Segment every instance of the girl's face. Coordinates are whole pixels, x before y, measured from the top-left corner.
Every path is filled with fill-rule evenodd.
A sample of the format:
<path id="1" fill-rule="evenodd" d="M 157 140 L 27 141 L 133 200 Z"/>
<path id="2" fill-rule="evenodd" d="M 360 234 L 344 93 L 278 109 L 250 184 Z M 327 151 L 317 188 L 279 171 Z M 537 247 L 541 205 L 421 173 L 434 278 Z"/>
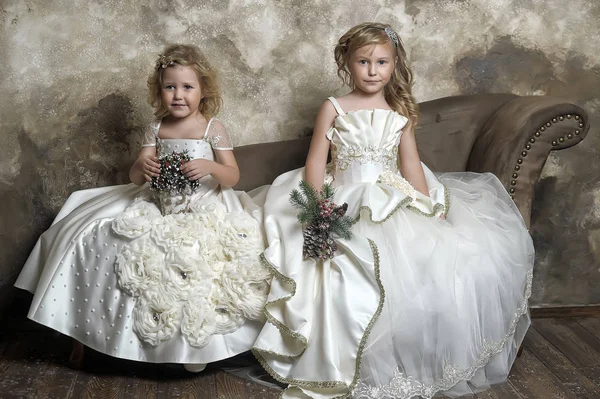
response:
<path id="1" fill-rule="evenodd" d="M 352 53 L 349 62 L 349 70 L 356 88 L 367 94 L 375 94 L 383 90 L 385 86 L 389 81 L 395 66 L 395 52 L 393 48 L 389 43 L 384 44 L 373 44 L 364 46 L 359 48 Z"/>
<path id="2" fill-rule="evenodd" d="M 176 118 L 186 118 L 190 116 L 194 117 L 199 111 L 200 102 L 203 97 L 202 92 L 202 88 L 196 73 L 192 68 L 187 66 L 176 65 L 166 68 L 163 72 L 162 79 L 163 83 L 161 89 L 161 98 L 170 115 Z"/>

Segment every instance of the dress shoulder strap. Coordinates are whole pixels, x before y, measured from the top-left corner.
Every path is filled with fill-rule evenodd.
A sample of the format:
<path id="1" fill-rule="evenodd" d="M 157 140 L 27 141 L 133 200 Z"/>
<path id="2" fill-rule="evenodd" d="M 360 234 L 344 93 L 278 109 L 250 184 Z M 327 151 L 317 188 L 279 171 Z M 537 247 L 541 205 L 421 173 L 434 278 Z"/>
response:
<path id="1" fill-rule="evenodd" d="M 212 118 L 208 121 L 207 126 L 205 132 L 203 136 L 203 138 L 206 138 L 210 128 L 211 124 L 215 118 L 214 117 Z"/>
<path id="2" fill-rule="evenodd" d="M 156 139 L 160 138 L 159 137 L 158 135 L 160 128 L 162 120 L 162 118 L 155 120 L 152 124 L 152 130 Z"/>
<path id="3" fill-rule="evenodd" d="M 345 115 L 345 113 L 338 102 L 334 97 L 328 97 L 328 99 L 332 104 L 334 107 L 336 111 L 340 116 Z"/>

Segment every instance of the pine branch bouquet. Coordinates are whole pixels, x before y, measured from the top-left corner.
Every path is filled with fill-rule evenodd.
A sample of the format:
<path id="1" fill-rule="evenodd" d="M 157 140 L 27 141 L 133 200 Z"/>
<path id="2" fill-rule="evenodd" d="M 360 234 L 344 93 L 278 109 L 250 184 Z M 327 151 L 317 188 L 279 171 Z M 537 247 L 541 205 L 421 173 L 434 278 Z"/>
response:
<path id="1" fill-rule="evenodd" d="M 325 183 L 320 193 L 309 183 L 303 180 L 299 184 L 300 189 L 294 189 L 290 195 L 290 203 L 299 210 L 298 220 L 304 227 L 303 235 L 304 239 L 303 252 L 304 259 L 329 259 L 333 258 L 336 247 L 333 237 L 334 235 L 343 238 L 348 239 L 352 237 L 351 229 L 352 225 L 352 219 L 345 215 L 348 207 L 346 203 L 338 206 L 332 200 L 335 191 L 330 184 Z"/>
<path id="2" fill-rule="evenodd" d="M 191 181 L 182 173 L 181 168 L 184 163 L 191 160 L 187 150 L 180 152 L 173 151 L 171 154 L 165 154 L 160 156 L 157 161 L 160 165 L 160 175 L 151 179 L 150 186 L 151 190 L 162 192 L 167 192 L 172 195 L 191 194 L 201 185 L 198 180 Z"/>

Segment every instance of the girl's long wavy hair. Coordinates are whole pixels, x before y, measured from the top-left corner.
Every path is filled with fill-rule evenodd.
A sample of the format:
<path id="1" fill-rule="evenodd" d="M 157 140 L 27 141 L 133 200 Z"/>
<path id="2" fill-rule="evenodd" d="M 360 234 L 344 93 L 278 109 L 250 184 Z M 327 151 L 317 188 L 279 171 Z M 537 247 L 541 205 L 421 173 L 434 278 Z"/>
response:
<path id="1" fill-rule="evenodd" d="M 358 49 L 367 45 L 380 44 L 390 44 L 395 51 L 395 66 L 389 82 L 384 89 L 385 99 L 392 109 L 408 118 L 413 125 L 417 122 L 419 114 L 418 106 L 412 94 L 413 75 L 407 63 L 405 50 L 399 35 L 397 46 L 384 30 L 387 28 L 391 29 L 390 25 L 368 22 L 353 27 L 339 39 L 334 51 L 337 68 L 337 73 L 344 83 L 353 88 L 355 87 L 348 65 L 352 54 Z"/>
<path id="2" fill-rule="evenodd" d="M 154 114 L 158 119 L 168 115 L 167 107 L 163 103 L 161 95 L 163 73 L 165 69 L 177 65 L 186 66 L 190 67 L 195 71 L 200 83 L 203 97 L 200 102 L 199 108 L 199 112 L 207 119 L 214 117 L 218 112 L 222 104 L 222 100 L 220 88 L 218 84 L 216 71 L 210 65 L 206 58 L 197 46 L 186 44 L 174 44 L 166 47 L 158 58 L 153 72 L 148 79 L 147 83 L 149 91 L 148 96 L 148 101 L 155 110 Z"/>

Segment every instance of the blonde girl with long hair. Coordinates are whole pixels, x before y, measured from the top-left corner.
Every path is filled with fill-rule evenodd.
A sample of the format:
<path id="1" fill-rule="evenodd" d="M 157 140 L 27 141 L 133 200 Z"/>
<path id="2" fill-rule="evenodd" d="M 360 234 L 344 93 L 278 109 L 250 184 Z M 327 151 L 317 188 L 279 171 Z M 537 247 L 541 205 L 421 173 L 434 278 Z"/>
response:
<path id="1" fill-rule="evenodd" d="M 415 136 L 419 108 L 412 94 L 413 77 L 402 41 L 390 25 L 369 22 L 353 27 L 339 39 L 334 51 L 339 77 L 351 88 L 345 96 L 328 98 L 319 109 L 305 167 L 279 176 L 269 190 L 264 210 L 268 246 L 262 260 L 273 270 L 274 278 L 264 311 L 268 319 L 253 348 L 256 357 L 273 377 L 287 386 L 283 398 L 430 398 L 439 393 L 454 397 L 479 391 L 506 379 L 529 323 L 527 301 L 531 291 L 533 245 L 519 212 L 499 180 L 491 174 L 457 173 L 435 174 L 420 161 Z M 307 241 L 313 248 L 320 238 L 299 224 L 288 196 L 303 179 L 319 191 L 327 183 L 334 188 L 333 203 L 347 205 L 346 215 L 353 221 L 351 238 L 335 238 L 335 255 L 322 259 L 302 256 Z"/>

